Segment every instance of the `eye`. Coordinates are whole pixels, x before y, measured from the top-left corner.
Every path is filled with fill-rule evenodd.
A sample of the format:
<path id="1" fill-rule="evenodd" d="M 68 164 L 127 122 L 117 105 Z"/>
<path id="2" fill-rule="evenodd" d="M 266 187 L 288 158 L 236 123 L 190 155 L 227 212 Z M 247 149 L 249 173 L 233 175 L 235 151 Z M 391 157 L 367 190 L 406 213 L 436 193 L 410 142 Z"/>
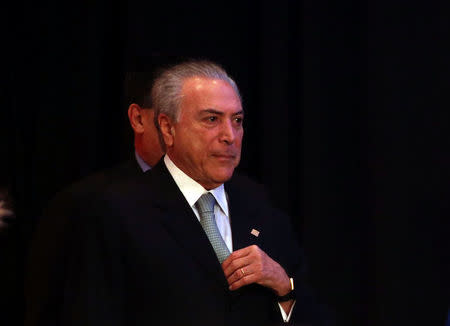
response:
<path id="1" fill-rule="evenodd" d="M 243 121 L 243 117 L 236 117 L 234 120 L 236 124 L 241 125 L 242 125 Z"/>
<path id="2" fill-rule="evenodd" d="M 210 122 L 215 122 L 217 119 L 217 117 L 215 116 L 210 116 L 206 119 Z"/>

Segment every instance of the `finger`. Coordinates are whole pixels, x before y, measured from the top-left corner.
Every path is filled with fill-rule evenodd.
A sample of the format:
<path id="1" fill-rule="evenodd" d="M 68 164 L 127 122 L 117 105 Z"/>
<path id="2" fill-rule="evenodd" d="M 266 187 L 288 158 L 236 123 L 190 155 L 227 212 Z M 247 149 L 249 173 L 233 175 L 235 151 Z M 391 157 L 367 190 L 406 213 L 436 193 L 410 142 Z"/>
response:
<path id="1" fill-rule="evenodd" d="M 243 257 L 232 260 L 225 269 L 223 269 L 226 278 L 227 278 L 235 272 L 241 268 L 251 264 L 251 257 L 252 256 L 248 255 Z"/>
<path id="2" fill-rule="evenodd" d="M 258 278 L 256 274 L 249 274 L 242 277 L 236 281 L 231 284 L 230 283 L 229 289 L 233 291 L 238 289 L 246 285 L 251 284 L 257 282 Z"/>
<path id="3" fill-rule="evenodd" d="M 247 256 L 251 251 L 250 247 L 246 247 L 232 252 L 227 258 L 227 259 L 222 262 L 222 267 L 224 271 L 228 266 L 230 264 L 236 259 Z"/>
<path id="4" fill-rule="evenodd" d="M 253 274 L 253 272 L 252 265 L 248 265 L 240 268 L 235 271 L 227 277 L 227 281 L 229 285 L 230 285 L 240 280 L 241 278 L 246 277 L 252 274 Z"/>
<path id="5" fill-rule="evenodd" d="M 225 270 L 235 259 L 247 256 L 248 255 L 252 252 L 257 249 L 259 249 L 256 245 L 252 245 L 235 251 L 230 254 L 226 260 L 222 262 L 222 269 Z"/>

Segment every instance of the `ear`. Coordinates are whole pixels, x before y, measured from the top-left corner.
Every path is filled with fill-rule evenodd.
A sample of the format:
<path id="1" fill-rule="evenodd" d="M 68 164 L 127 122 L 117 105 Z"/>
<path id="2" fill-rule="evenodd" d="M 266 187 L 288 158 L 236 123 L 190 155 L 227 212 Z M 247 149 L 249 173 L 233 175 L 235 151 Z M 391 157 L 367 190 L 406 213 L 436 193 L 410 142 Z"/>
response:
<path id="1" fill-rule="evenodd" d="M 134 103 L 129 106 L 128 111 L 128 116 L 130 124 L 135 133 L 142 134 L 144 131 L 142 108 L 137 104 Z"/>
<path id="2" fill-rule="evenodd" d="M 175 133 L 174 125 L 171 120 L 166 114 L 160 113 L 158 117 L 158 121 L 160 128 L 161 133 L 163 137 L 165 143 L 167 147 L 171 147 L 173 145 Z"/>

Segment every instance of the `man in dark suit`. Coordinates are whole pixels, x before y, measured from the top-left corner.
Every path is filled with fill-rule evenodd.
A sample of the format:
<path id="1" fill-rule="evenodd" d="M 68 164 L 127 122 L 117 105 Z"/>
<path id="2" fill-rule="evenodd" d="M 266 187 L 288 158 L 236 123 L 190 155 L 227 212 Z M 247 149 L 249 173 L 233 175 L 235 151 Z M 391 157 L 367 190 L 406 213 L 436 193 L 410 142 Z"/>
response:
<path id="1" fill-rule="evenodd" d="M 288 217 L 270 205 L 262 188 L 246 178 L 232 175 L 240 160 L 244 113 L 237 87 L 223 69 L 213 63 L 201 61 L 183 63 L 168 69 L 157 78 L 152 89 L 152 104 L 155 110 L 155 122 L 167 154 L 149 171 L 142 175 L 137 174 L 118 177 L 85 195 L 75 197 L 71 190 L 50 206 L 34 255 L 38 268 L 33 269 L 35 288 L 31 285 L 27 325 L 276 325 L 286 322 L 298 324 L 322 325 L 324 319 L 303 281 L 304 262 Z"/>
<path id="2" fill-rule="evenodd" d="M 89 216 L 89 203 L 112 184 L 135 177 L 142 177 L 144 172 L 156 164 L 163 154 L 156 128 L 153 122 L 154 118 L 154 111 L 151 104 L 150 93 L 154 77 L 150 68 L 141 62 L 138 66 L 131 68 L 126 74 L 124 80 L 124 94 L 128 118 L 134 134 L 134 150 L 131 158 L 107 169 L 99 171 L 76 182 L 59 192 L 50 202 L 47 209 L 33 234 L 33 239 L 30 246 L 30 258 L 25 270 L 26 316 L 26 325 L 49 324 L 62 324 L 56 321 L 58 311 L 54 311 L 62 299 L 57 292 L 64 292 L 63 285 L 54 281 L 60 278 L 62 282 L 65 265 L 64 257 L 67 249 L 64 245 L 68 243 L 67 234 L 72 226 L 82 215 Z"/>

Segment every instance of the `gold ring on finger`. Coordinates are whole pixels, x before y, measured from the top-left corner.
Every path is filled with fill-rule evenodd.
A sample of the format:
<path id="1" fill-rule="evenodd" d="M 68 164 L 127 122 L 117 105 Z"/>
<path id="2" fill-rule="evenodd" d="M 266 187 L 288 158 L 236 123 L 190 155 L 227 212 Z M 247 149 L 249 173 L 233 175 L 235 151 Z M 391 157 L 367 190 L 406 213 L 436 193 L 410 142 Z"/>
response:
<path id="1" fill-rule="evenodd" d="M 242 278 L 243 277 L 245 276 L 245 272 L 243 268 L 240 269 L 240 270 L 242 274 Z"/>

